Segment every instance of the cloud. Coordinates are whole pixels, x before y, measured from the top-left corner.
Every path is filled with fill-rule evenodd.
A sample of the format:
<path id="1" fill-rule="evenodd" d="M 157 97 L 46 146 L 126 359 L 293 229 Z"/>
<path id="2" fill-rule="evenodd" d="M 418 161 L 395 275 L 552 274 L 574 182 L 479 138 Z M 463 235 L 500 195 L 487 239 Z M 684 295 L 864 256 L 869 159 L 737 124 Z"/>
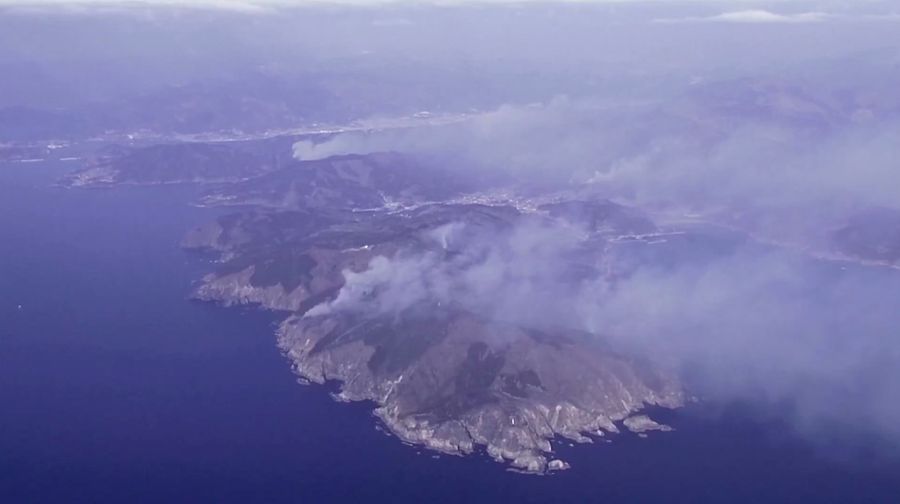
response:
<path id="1" fill-rule="evenodd" d="M 831 19 L 832 15 L 821 12 L 810 12 L 791 14 L 783 14 L 775 13 L 765 10 L 753 9 L 749 10 L 734 11 L 706 17 L 662 18 L 653 20 L 654 22 L 665 23 L 812 23 L 825 21 Z"/>

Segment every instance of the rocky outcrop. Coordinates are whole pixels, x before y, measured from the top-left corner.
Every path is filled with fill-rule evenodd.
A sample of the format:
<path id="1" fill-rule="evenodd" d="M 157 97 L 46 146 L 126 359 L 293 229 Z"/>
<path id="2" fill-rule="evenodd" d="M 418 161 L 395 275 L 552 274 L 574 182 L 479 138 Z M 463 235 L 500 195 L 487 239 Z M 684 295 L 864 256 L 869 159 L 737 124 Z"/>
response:
<path id="1" fill-rule="evenodd" d="M 377 403 L 376 414 L 399 439 L 446 453 L 469 454 L 481 446 L 494 459 L 532 473 L 568 467 L 563 461 L 549 462 L 553 439 L 558 436 L 579 442 L 590 442 L 590 437 L 619 432 L 615 423 L 623 420 L 635 426 L 652 424 L 648 417 L 631 416 L 649 406 L 679 407 L 685 399 L 676 376 L 608 350 L 595 336 L 564 331 L 534 331 L 488 321 L 469 313 L 435 312 L 433 306 L 423 318 L 411 313 L 398 320 L 362 320 L 330 316 L 309 317 L 295 316 L 282 323 L 278 334 L 279 344 L 301 378 L 317 384 L 336 379 L 342 383 L 340 397 L 350 401 L 369 400 Z"/>
<path id="2" fill-rule="evenodd" d="M 638 434 L 643 434 L 650 431 L 672 431 L 671 427 L 656 422 L 646 415 L 636 415 L 625 419 L 622 423 L 629 431 Z"/>
<path id="3" fill-rule="evenodd" d="M 198 300 L 218 302 L 225 306 L 252 305 L 259 305 L 273 311 L 286 311 L 293 312 L 301 309 L 303 302 L 310 298 L 310 293 L 301 286 L 289 291 L 280 284 L 261 286 L 253 285 L 252 279 L 254 272 L 254 266 L 249 266 L 245 270 L 227 275 L 207 275 L 193 293 L 192 297 Z"/>

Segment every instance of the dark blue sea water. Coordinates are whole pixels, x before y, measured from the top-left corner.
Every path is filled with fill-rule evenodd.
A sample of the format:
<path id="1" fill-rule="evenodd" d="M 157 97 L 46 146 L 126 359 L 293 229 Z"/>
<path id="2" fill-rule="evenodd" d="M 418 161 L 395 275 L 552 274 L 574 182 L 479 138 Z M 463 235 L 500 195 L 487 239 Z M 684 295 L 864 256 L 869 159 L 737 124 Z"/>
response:
<path id="1" fill-rule="evenodd" d="M 777 421 L 763 421 L 739 408 L 725 408 L 718 416 L 690 410 L 670 415 L 677 432 L 642 439 L 624 435 L 616 443 L 559 449 L 574 469 L 550 478 L 513 474 L 483 458 L 434 457 L 378 432 L 366 405 L 335 404 L 321 387 L 300 387 L 275 348 L 271 315 L 253 311 L 229 310 L 185 300 L 192 280 L 207 266 L 179 250 L 177 243 L 185 230 L 212 217 L 211 212 L 186 206 L 195 189 L 179 187 L 65 191 L 48 185 L 68 167 L 63 164 L 0 165 L 0 503 L 39 502 L 355 502 L 651 502 L 806 503 L 900 502 L 900 466 L 877 457 L 834 455 L 793 435 Z"/>

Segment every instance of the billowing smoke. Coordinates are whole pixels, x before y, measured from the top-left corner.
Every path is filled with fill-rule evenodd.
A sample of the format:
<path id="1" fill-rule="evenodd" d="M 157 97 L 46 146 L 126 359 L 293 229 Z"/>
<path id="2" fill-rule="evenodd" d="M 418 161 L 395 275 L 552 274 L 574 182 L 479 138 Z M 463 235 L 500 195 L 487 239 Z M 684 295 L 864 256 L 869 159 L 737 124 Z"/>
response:
<path id="1" fill-rule="evenodd" d="M 682 102 L 614 105 L 558 98 L 542 106 L 507 106 L 456 125 L 340 134 L 319 144 L 306 140 L 294 144 L 295 158 L 313 160 L 338 155 L 391 151 L 437 155 L 456 159 L 455 170 L 489 170 L 513 174 L 529 181 L 560 181 L 640 205 L 665 203 L 703 209 L 750 205 L 779 208 L 831 204 L 850 206 L 894 206 L 900 199 L 900 141 L 900 94 L 882 97 L 881 111 L 864 104 L 831 104 L 817 94 L 736 80 L 722 85 L 731 96 L 714 96 L 723 91 L 716 88 L 693 90 Z M 746 104 L 720 103 L 716 101 L 745 100 Z"/>
<path id="2" fill-rule="evenodd" d="M 456 223 L 432 232 L 429 251 L 404 251 L 391 258 L 378 255 L 363 272 L 345 271 L 346 284 L 335 300 L 310 310 L 308 317 L 343 310 L 370 315 L 398 314 L 422 302 L 466 309 L 488 317 L 537 328 L 563 327 L 592 333 L 621 350 L 683 369 L 694 392 L 705 398 L 726 401 L 738 399 L 792 408 L 788 414 L 800 428 L 817 435 L 828 429 L 871 432 L 900 442 L 900 408 L 893 399 L 900 384 L 900 275 L 880 268 L 836 262 L 811 261 L 807 257 L 746 242 L 735 243 L 711 253 L 715 240 L 699 234 L 681 243 L 654 243 L 597 249 L 580 229 L 552 221 L 542 224 L 527 222 L 501 234 L 487 234 Z M 627 263 L 633 255 L 675 257 L 670 263 L 647 259 Z M 622 256 L 628 266 L 615 266 Z"/>
<path id="3" fill-rule="evenodd" d="M 789 407 L 798 425 L 818 435 L 829 430 L 876 433 L 900 442 L 900 408 L 893 399 L 900 381 L 900 312 L 896 294 L 900 291 L 900 275 L 880 269 L 835 263 L 814 263 L 782 251 L 742 248 L 703 264 L 684 265 L 671 270 L 644 268 L 614 287 L 599 281 L 575 300 L 588 329 L 606 334 L 618 345 L 676 361 L 693 380 L 694 387 L 708 397 L 723 400 L 738 398 Z"/>
<path id="4" fill-rule="evenodd" d="M 346 285 L 334 301 L 314 308 L 312 315 L 340 309 L 394 314 L 421 302 L 446 303 L 526 325 L 580 329 L 597 335 L 616 347 L 681 367 L 699 395 L 724 401 L 740 399 L 787 407 L 798 426 L 817 434 L 832 428 L 871 432 L 900 443 L 900 407 L 894 397 L 900 385 L 900 276 L 891 265 L 889 240 L 874 248 L 878 266 L 830 259 L 847 256 L 834 242 L 834 233 L 861 212 L 875 208 L 900 211 L 900 96 L 875 82 L 785 84 L 781 79 L 760 78 L 697 86 L 675 99 L 610 107 L 595 101 L 558 99 L 543 106 L 506 107 L 456 126 L 337 136 L 323 144 L 297 143 L 294 153 L 301 159 L 389 150 L 449 157 L 460 172 L 490 170 L 505 173 L 533 193 L 535 185 L 568 198 L 607 198 L 644 209 L 665 230 L 686 230 L 685 234 L 635 242 L 596 237 L 587 230 L 543 216 L 522 218 L 510 231 L 487 233 L 462 223 L 434 230 L 426 240 L 431 246 L 374 259 L 364 272 L 345 272 Z M 900 236 L 900 220 L 888 221 L 876 236 Z M 735 232 L 725 240 L 715 237 L 725 227 Z M 888 65 L 881 76 L 888 79 L 897 69 Z M 684 227 L 689 220 L 703 230 Z"/>
<path id="5" fill-rule="evenodd" d="M 322 315 L 335 310 L 357 311 L 372 314 L 397 314 L 419 303 L 428 302 L 454 306 L 498 319 L 539 326 L 575 315 L 576 306 L 569 295 L 560 296 L 564 287 L 573 287 L 570 282 L 572 264 L 563 259 L 573 256 L 582 245 L 583 233 L 577 228 L 553 225 L 545 222 L 526 220 L 510 229 L 497 231 L 458 223 L 447 224 L 428 232 L 422 237 L 427 250 L 406 250 L 389 259 L 380 255 L 371 261 L 367 270 L 362 272 L 344 271 L 345 285 L 334 300 L 310 310 L 308 316 Z"/>
<path id="6" fill-rule="evenodd" d="M 823 240 L 821 233 L 840 226 L 855 213 L 871 208 L 897 208 L 900 201 L 900 95 L 883 82 L 900 76 L 896 66 L 889 62 L 874 64 L 881 78 L 834 86 L 801 80 L 787 84 L 775 77 L 740 79 L 692 87 L 677 98 L 640 103 L 609 103 L 558 98 L 542 106 L 508 106 L 451 126 L 343 134 L 317 144 L 305 140 L 294 145 L 298 159 L 316 159 L 340 154 L 394 151 L 434 156 L 459 173 L 500 173 L 521 183 L 603 197 L 659 211 L 699 214 L 782 242 Z"/>
<path id="7" fill-rule="evenodd" d="M 476 115 L 463 122 L 439 126 L 342 133 L 321 142 L 303 140 L 294 144 L 294 157 L 299 160 L 315 160 L 340 155 L 393 151 L 451 159 L 453 169 L 465 172 L 484 170 L 521 176 L 530 180 L 549 181 L 569 181 L 573 176 L 586 177 L 597 168 L 598 139 L 615 140 L 606 133 L 615 131 L 622 118 L 633 112 L 637 105 L 612 105 L 595 102 L 575 102 L 565 97 L 557 97 L 546 104 L 520 105 L 507 105 L 493 111 Z"/>

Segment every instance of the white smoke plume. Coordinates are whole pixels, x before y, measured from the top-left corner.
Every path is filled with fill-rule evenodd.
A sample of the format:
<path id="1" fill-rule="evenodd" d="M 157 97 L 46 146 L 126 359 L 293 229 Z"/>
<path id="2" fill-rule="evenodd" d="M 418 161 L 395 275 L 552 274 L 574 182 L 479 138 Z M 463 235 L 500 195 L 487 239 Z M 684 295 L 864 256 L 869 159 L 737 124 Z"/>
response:
<path id="1" fill-rule="evenodd" d="M 449 157 L 460 170 L 503 172 L 519 182 L 588 197 L 608 197 L 644 208 L 665 223 L 686 210 L 704 219 L 741 228 L 779 246 L 762 245 L 748 238 L 720 249 L 704 238 L 618 251 L 613 258 L 629 265 L 622 275 L 608 275 L 609 254 L 588 254 L 591 274 L 573 275 L 570 267 L 589 245 L 583 229 L 530 218 L 506 234 L 484 235 L 463 225 L 436 230 L 428 252 L 405 251 L 392 258 L 375 258 L 366 272 L 345 272 L 347 284 L 334 301 L 310 313 L 343 310 L 395 313 L 422 301 L 448 303 L 526 325 L 563 326 L 588 331 L 620 348 L 682 367 L 702 396 L 724 400 L 744 399 L 790 407 L 797 426 L 816 435 L 837 429 L 871 433 L 900 443 L 900 410 L 893 398 L 900 386 L 900 276 L 894 268 L 812 259 L 834 231 L 860 210 L 875 208 L 900 209 L 900 96 L 875 82 L 853 82 L 850 91 L 833 91 L 828 81 L 817 89 L 762 79 L 693 89 L 675 101 L 607 107 L 577 100 L 559 99 L 542 106 L 506 107 L 466 124 L 368 135 L 340 135 L 322 144 L 294 146 L 300 157 L 393 150 Z M 642 254 L 655 254 L 658 260 L 634 259 Z"/>
<path id="2" fill-rule="evenodd" d="M 764 404 L 791 405 L 790 415 L 804 432 L 819 435 L 832 429 L 872 433 L 900 442 L 900 409 L 892 399 L 900 383 L 900 304 L 896 301 L 900 286 L 900 275 L 874 268 L 815 261 L 776 249 L 746 243 L 702 259 L 690 254 L 670 264 L 641 263 L 624 275 L 610 276 L 600 268 L 604 254 L 590 254 L 593 273 L 571 276 L 571 260 L 584 260 L 584 234 L 572 227 L 528 222 L 504 234 L 489 236 L 459 225 L 434 233 L 434 249 L 424 253 L 402 252 L 392 258 L 377 256 L 363 272 L 345 271 L 346 284 L 334 300 L 310 310 L 308 317 L 343 311 L 372 315 L 397 314 L 422 302 L 459 307 L 496 319 L 539 328 L 565 327 L 592 333 L 619 349 L 684 369 L 695 392 L 705 398 L 726 401 L 740 399 Z M 441 244 L 447 238 L 454 255 L 448 259 Z"/>

